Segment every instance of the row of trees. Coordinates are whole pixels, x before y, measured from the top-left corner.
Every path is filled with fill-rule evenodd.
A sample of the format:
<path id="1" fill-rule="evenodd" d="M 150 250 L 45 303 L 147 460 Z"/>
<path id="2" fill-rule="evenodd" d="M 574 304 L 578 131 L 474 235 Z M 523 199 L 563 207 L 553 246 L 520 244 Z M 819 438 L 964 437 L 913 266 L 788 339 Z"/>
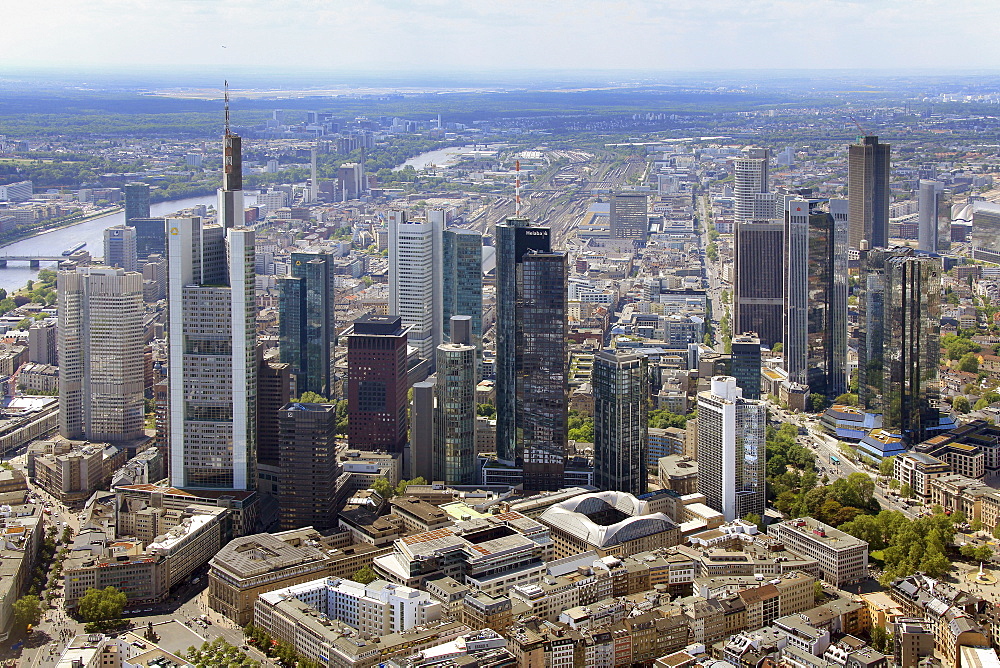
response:
<path id="1" fill-rule="evenodd" d="M 218 636 L 217 638 L 210 642 L 206 641 L 199 647 L 192 646 L 187 649 L 186 658 L 197 668 L 213 668 L 217 667 L 232 668 L 256 668 L 261 664 L 253 660 L 242 651 Z M 295 663 L 289 663 L 285 665 L 295 666 Z M 305 664 L 299 663 L 299 667 Z"/>
<path id="2" fill-rule="evenodd" d="M 913 519 L 898 511 L 884 510 L 874 515 L 860 515 L 838 526 L 841 530 L 867 542 L 875 557 L 880 557 L 884 565 L 879 581 L 885 586 L 893 580 L 921 570 L 932 577 L 941 577 L 951 569 L 952 563 L 946 553 L 954 537 L 956 524 L 965 522 L 960 512 L 950 517 L 940 512 L 924 517 Z"/>
<path id="3" fill-rule="evenodd" d="M 243 629 L 248 644 L 257 648 L 268 656 L 274 658 L 283 666 L 301 668 L 320 668 L 320 664 L 300 656 L 295 650 L 293 646 L 284 641 L 275 641 L 262 629 L 249 624 Z M 255 661 L 251 664 L 235 664 L 240 668 L 246 665 L 257 665 Z M 226 664 L 208 663 L 207 666 L 230 665 Z"/>

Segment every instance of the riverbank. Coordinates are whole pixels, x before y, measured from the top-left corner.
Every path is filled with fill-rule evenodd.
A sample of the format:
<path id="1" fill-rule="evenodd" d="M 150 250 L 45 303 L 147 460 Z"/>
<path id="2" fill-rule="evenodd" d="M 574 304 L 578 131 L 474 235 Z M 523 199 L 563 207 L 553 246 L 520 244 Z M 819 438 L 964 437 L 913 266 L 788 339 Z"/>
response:
<path id="1" fill-rule="evenodd" d="M 94 212 L 73 216 L 60 221 L 56 221 L 50 224 L 43 229 L 39 229 L 34 227 L 15 230 L 8 234 L 0 234 L 0 250 L 17 242 L 39 236 L 61 229 L 81 224 L 99 218 L 116 213 L 124 209 L 124 205 L 117 205 Z"/>

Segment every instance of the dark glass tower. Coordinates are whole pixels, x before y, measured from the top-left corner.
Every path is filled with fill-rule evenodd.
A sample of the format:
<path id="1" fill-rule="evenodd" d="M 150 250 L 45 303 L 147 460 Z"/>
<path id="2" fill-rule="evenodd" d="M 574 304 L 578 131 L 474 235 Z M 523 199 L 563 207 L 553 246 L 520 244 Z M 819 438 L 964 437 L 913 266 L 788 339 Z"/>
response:
<path id="1" fill-rule="evenodd" d="M 467 315 L 471 317 L 472 335 L 471 343 L 478 348 L 481 344 L 482 330 L 482 235 L 472 230 L 451 229 L 443 231 L 443 291 L 443 330 L 446 336 L 449 331 L 452 316 Z"/>
<path id="2" fill-rule="evenodd" d="M 736 380 L 736 384 L 742 391 L 743 398 L 748 399 L 759 400 L 761 392 L 761 347 L 760 340 L 753 332 L 733 337 L 731 344 L 731 374 Z"/>
<path id="3" fill-rule="evenodd" d="M 858 250 L 862 240 L 867 240 L 870 248 L 885 248 L 888 244 L 890 145 L 878 142 L 878 136 L 865 136 L 860 143 L 849 146 L 848 181 L 849 213 L 849 246 Z"/>
<path id="4" fill-rule="evenodd" d="M 134 218 L 150 218 L 150 188 L 148 184 L 144 183 L 128 183 L 123 186 L 123 190 L 125 207 L 125 223 L 129 225 Z"/>
<path id="5" fill-rule="evenodd" d="M 832 398 L 844 393 L 847 387 L 846 355 L 847 343 L 847 201 L 841 200 L 811 200 L 796 198 L 787 200 L 784 263 L 785 307 L 784 358 L 790 381 L 809 386 L 810 391 Z"/>
<path id="6" fill-rule="evenodd" d="M 278 278 L 279 296 L 279 345 L 281 361 L 289 364 L 291 373 L 296 377 L 296 393 L 300 396 L 305 392 L 314 392 L 324 397 L 331 397 L 335 388 L 331 374 L 331 362 L 336 333 L 334 315 L 334 275 L 333 258 L 323 253 L 297 252 L 291 254 L 291 276 Z"/>
<path id="7" fill-rule="evenodd" d="M 562 484 L 565 463 L 568 366 L 566 344 L 567 262 L 565 254 L 551 252 L 549 228 L 531 227 L 527 218 L 509 218 L 497 227 L 497 451 L 500 462 L 523 467 L 525 491 L 558 489 Z"/>
<path id="8" fill-rule="evenodd" d="M 941 262 L 938 256 L 918 254 L 907 248 L 861 251 L 862 279 L 859 354 L 859 401 L 866 411 L 883 414 L 883 429 L 905 436 L 911 443 L 921 442 L 939 421 L 938 403 L 940 395 L 938 372 L 940 344 L 941 289 L 940 284 Z"/>
<path id="9" fill-rule="evenodd" d="M 166 218 L 132 218 L 127 223 L 136 230 L 136 254 L 140 264 L 144 263 L 150 255 L 166 256 Z"/>
<path id="10" fill-rule="evenodd" d="M 336 423 L 336 408 L 334 404 L 289 403 L 278 412 L 280 460 L 280 488 L 279 497 L 281 530 L 291 530 L 309 526 L 322 530 L 336 526 L 336 506 L 335 502 L 337 469 L 335 431 Z"/>
<path id="11" fill-rule="evenodd" d="M 762 344 L 769 348 L 782 339 L 783 295 L 782 250 L 784 243 L 784 225 L 780 220 L 739 222 L 736 225 L 735 254 L 735 282 L 734 299 L 736 331 L 757 333 Z"/>
<path id="12" fill-rule="evenodd" d="M 602 490 L 615 490 L 637 495 L 645 493 L 647 486 L 647 414 L 649 399 L 647 379 L 647 362 L 644 355 L 610 351 L 602 351 L 595 355 L 593 371 L 594 409 L 595 486 Z"/>

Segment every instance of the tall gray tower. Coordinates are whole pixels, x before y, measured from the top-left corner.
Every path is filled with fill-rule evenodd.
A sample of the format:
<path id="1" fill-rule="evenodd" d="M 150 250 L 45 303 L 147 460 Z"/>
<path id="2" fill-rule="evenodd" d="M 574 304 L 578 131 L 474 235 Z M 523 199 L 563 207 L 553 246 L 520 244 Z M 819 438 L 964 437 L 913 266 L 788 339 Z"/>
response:
<path id="1" fill-rule="evenodd" d="M 594 357 L 593 380 L 595 409 L 594 414 L 595 484 L 599 489 L 621 491 L 636 495 L 645 494 L 647 487 L 647 414 L 649 399 L 647 361 L 644 355 L 623 352 L 601 351 Z"/>

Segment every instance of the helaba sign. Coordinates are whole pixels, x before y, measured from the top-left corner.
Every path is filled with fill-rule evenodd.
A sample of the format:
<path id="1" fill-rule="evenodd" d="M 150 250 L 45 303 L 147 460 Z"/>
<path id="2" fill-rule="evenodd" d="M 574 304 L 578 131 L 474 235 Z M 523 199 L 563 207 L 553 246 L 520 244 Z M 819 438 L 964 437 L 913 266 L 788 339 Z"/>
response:
<path id="1" fill-rule="evenodd" d="M 548 234 L 548 230 L 540 229 L 536 229 L 532 230 L 525 230 L 525 235 L 538 236 L 545 236 Z"/>

